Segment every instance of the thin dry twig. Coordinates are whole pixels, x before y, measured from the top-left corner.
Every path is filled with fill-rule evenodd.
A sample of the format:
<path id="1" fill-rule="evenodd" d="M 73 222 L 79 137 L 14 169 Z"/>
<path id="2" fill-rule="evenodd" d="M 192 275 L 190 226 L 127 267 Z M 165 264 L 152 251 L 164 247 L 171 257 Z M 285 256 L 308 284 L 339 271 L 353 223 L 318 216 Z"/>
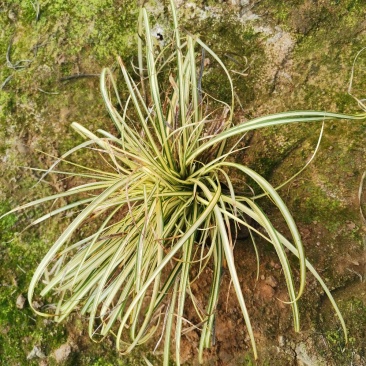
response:
<path id="1" fill-rule="evenodd" d="M 11 49 L 14 37 L 12 37 L 9 43 L 6 54 L 6 64 L 8 68 L 16 70 L 19 70 L 27 68 L 31 64 L 33 60 L 26 59 L 17 61 L 14 64 L 11 60 Z"/>

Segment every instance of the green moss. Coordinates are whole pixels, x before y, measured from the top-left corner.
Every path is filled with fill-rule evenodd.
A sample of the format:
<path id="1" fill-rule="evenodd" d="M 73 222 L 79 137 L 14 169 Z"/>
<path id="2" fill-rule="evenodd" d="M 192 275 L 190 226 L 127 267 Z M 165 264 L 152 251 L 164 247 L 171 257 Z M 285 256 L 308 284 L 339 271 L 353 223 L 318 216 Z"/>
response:
<path id="1" fill-rule="evenodd" d="M 325 224 L 329 230 L 334 231 L 341 223 L 337 220 L 333 220 L 334 217 L 342 217 L 347 213 L 347 209 L 341 207 L 340 202 L 334 199 L 330 199 L 321 188 L 309 183 L 303 182 L 301 191 L 295 193 L 294 198 L 293 205 L 297 208 L 298 218 L 300 220 L 306 224 L 310 224 L 314 221 L 319 221 Z"/>
<path id="2" fill-rule="evenodd" d="M 331 356 L 335 363 L 340 365 L 353 364 L 353 362 L 360 364 L 365 360 L 366 356 L 364 348 L 365 330 L 364 325 L 366 321 L 366 307 L 364 294 L 360 293 L 360 297 L 341 295 L 341 299 L 339 300 L 341 311 L 345 318 L 349 333 L 348 343 L 346 344 L 343 333 L 340 331 L 329 327 L 334 325 L 332 320 L 322 319 L 324 323 L 323 326 L 326 330 L 324 334 L 326 347 L 320 347 L 320 353 L 328 358 Z M 363 300 L 361 299 L 363 295 Z"/>
<path id="3" fill-rule="evenodd" d="M 40 259 L 45 249 L 45 244 L 29 233 L 23 242 L 19 236 L 14 238 L 14 226 L 17 221 L 16 215 L 10 214 L 0 221 L 0 258 L 2 265 L 0 269 L 1 286 L 0 291 L 0 327 L 2 331 L 0 334 L 0 363 L 6 365 L 25 364 L 27 356 L 35 345 L 41 347 L 43 351 L 47 353 L 53 348 L 65 341 L 66 332 L 64 328 L 54 326 L 53 324 L 45 323 L 43 319 L 35 317 L 27 304 L 20 310 L 16 305 L 18 296 L 26 296 L 27 288 L 34 266 Z M 8 203 L 2 202 L 0 206 L 1 210 L 0 214 L 6 212 L 11 207 Z M 28 365 L 38 365 L 37 361 L 29 361 Z"/>
<path id="4" fill-rule="evenodd" d="M 183 27 L 190 30 L 194 34 L 198 34 L 202 39 L 222 60 L 229 71 L 235 87 L 236 98 L 244 105 L 251 102 L 256 98 L 254 85 L 256 85 L 259 71 L 265 62 L 264 49 L 262 44 L 260 35 L 254 30 L 250 24 L 245 25 L 237 20 L 235 12 L 225 11 L 220 19 L 208 17 L 204 20 L 195 18 L 187 20 L 182 19 Z M 231 92 L 227 77 L 222 69 L 210 55 L 206 53 L 205 56 L 209 61 L 205 67 L 202 82 L 202 86 L 205 91 L 220 100 L 230 103 Z M 239 72 L 246 75 L 240 75 Z"/>
<path id="5" fill-rule="evenodd" d="M 16 215 L 15 214 L 11 214 L 0 220 L 0 242 L 4 243 L 10 240 L 13 236 L 12 228 L 15 223 L 16 223 L 17 219 Z M 4 201 L 0 203 L 0 216 L 5 213 L 9 211 L 10 211 L 11 206 L 8 202 Z"/>
<path id="6" fill-rule="evenodd" d="M 253 366 L 257 365 L 257 363 L 250 355 L 246 355 L 244 358 L 244 364 L 248 366 Z"/>

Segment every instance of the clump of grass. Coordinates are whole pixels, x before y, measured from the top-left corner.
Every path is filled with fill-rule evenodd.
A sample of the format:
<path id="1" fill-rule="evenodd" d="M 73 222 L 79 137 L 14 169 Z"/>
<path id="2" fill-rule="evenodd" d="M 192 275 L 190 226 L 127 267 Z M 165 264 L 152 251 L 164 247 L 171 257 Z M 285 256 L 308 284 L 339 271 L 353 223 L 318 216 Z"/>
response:
<path id="1" fill-rule="evenodd" d="M 110 333 L 115 335 L 117 347 L 124 354 L 152 338 L 158 330 L 164 338 L 164 366 L 169 364 L 171 336 L 174 332 L 176 361 L 179 366 L 181 336 L 186 327 L 184 312 L 188 302 L 195 310 L 200 331 L 199 358 L 203 362 L 203 350 L 211 345 L 223 266 L 227 267 L 246 325 L 255 359 L 257 354 L 253 330 L 235 265 L 235 230 L 238 225 L 247 227 L 253 240 L 257 235 L 272 244 L 281 264 L 288 291 L 288 302 L 292 310 L 295 331 L 300 329 L 298 301 L 304 290 L 307 269 L 315 276 L 329 298 L 339 318 L 346 337 L 347 333 L 343 318 L 327 286 L 306 258 L 298 229 L 288 209 L 275 188 L 259 174 L 245 165 L 227 161 L 237 148 L 238 144 L 228 148 L 227 141 L 232 137 L 244 135 L 249 131 L 274 125 L 342 119 L 362 120 L 366 114 L 352 115 L 312 111 L 292 111 L 257 118 L 239 125 L 233 126 L 234 94 L 230 74 L 218 56 L 197 37 L 189 34 L 181 35 L 172 0 L 173 34 L 171 41 L 158 47 L 151 33 L 147 11 L 141 8 L 139 22 L 137 82 L 135 76 L 129 74 L 122 59 L 118 58 L 124 86 L 128 93 L 127 99 L 122 100 L 112 70 L 104 69 L 101 74 L 101 92 L 111 118 L 115 125 L 116 135 L 101 129 L 94 133 L 75 122 L 71 126 L 87 140 L 67 152 L 47 172 L 61 173 L 84 179 L 83 183 L 65 191 L 18 207 L 14 211 L 51 201 L 68 198 L 70 202 L 53 209 L 32 223 L 37 224 L 56 215 L 79 210 L 74 219 L 49 250 L 37 268 L 29 286 L 28 297 L 30 305 L 35 294 L 57 298 L 59 302 L 44 313 L 34 308 L 39 315 L 51 316 L 59 323 L 75 310 L 88 315 L 90 336 L 99 342 Z M 201 90 L 202 70 L 196 56 L 203 50 L 221 66 L 231 90 L 231 104 L 216 99 Z M 258 204 L 258 196 L 267 196 L 280 211 L 292 237 L 290 241 L 280 233 Z M 261 195 L 236 193 L 230 177 L 233 169 L 243 173 L 262 189 Z M 104 163 L 104 170 L 69 162 L 69 155 L 91 148 Z M 212 269 L 211 282 L 203 303 L 197 300 L 194 284 L 208 265 Z M 288 251 L 298 258 L 299 281 L 296 286 L 288 255 Z M 97 229 L 84 237 L 75 235 L 95 221 Z M 69 163 L 75 170 L 56 171 L 58 162 Z"/>

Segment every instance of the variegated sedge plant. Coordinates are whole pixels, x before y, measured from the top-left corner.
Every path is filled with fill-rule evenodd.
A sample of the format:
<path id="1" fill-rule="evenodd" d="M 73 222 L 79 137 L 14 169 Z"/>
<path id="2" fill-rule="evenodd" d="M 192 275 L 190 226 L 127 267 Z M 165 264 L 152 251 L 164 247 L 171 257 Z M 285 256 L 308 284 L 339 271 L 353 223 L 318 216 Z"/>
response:
<path id="1" fill-rule="evenodd" d="M 143 7 L 140 12 L 138 35 L 138 82 L 128 72 L 122 60 L 118 59 L 124 85 L 129 94 L 125 101 L 120 98 L 112 71 L 107 68 L 102 71 L 100 81 L 102 97 L 119 134 L 115 135 L 101 129 L 94 133 L 77 123 L 71 126 L 87 140 L 67 152 L 44 173 L 61 173 L 84 179 L 84 183 L 60 193 L 34 201 L 17 208 L 11 212 L 67 197 L 69 201 L 31 223 L 37 224 L 58 214 L 78 211 L 73 220 L 49 250 L 37 268 L 29 286 L 28 297 L 30 306 L 35 295 L 57 298 L 57 304 L 44 312 L 34 308 L 35 312 L 60 322 L 75 310 L 88 315 L 90 338 L 99 341 L 111 333 L 115 336 L 118 350 L 125 353 L 154 337 L 164 339 L 164 366 L 169 364 L 171 339 L 175 338 L 175 360 L 179 366 L 181 335 L 192 324 L 185 320 L 185 308 L 188 303 L 195 308 L 200 333 L 199 360 L 203 362 L 203 351 L 211 345 L 223 267 L 227 268 L 243 315 L 255 358 L 257 353 L 253 330 L 235 265 L 235 234 L 229 222 L 247 227 L 253 240 L 256 235 L 272 244 L 280 262 L 288 291 L 288 303 L 292 310 L 295 331 L 300 329 L 298 301 L 304 290 L 307 269 L 317 279 L 333 306 L 347 339 L 347 330 L 341 314 L 327 286 L 305 256 L 302 241 L 292 215 L 274 187 L 258 173 L 247 166 L 228 160 L 238 146 L 227 148 L 227 139 L 243 136 L 246 132 L 275 125 L 321 121 L 336 119 L 363 120 L 366 114 L 352 115 L 312 111 L 292 111 L 261 117 L 233 126 L 234 92 L 230 74 L 218 56 L 196 36 L 180 34 L 174 0 L 170 0 L 174 28 L 172 40 L 159 48 L 150 28 L 148 14 Z M 202 75 L 197 60 L 202 49 L 220 65 L 231 88 L 231 103 L 219 101 L 201 91 L 200 83 Z M 278 208 L 291 234 L 291 241 L 281 234 L 260 207 L 257 196 L 236 194 L 230 176 L 233 169 L 249 177 L 262 189 L 261 196 L 267 196 Z M 68 156 L 85 149 L 90 149 L 105 161 L 105 170 L 69 162 L 75 171 L 56 171 L 58 162 L 68 163 Z M 211 284 L 203 302 L 198 300 L 193 286 L 207 266 L 211 269 Z M 97 220 L 98 229 L 81 238 L 76 235 L 84 225 Z M 296 286 L 287 252 L 297 257 L 299 278 Z M 171 73 L 165 76 L 166 85 L 161 85 L 160 75 L 167 70 Z"/>

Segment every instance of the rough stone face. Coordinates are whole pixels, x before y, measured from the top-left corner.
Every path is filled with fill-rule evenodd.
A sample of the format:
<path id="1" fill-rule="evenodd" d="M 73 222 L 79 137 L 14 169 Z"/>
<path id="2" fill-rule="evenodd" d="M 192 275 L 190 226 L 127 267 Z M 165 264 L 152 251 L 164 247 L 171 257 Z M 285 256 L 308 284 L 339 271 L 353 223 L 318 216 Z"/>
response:
<path id="1" fill-rule="evenodd" d="M 56 360 L 57 363 L 60 363 L 66 360 L 69 356 L 72 350 L 70 344 L 66 343 L 62 345 L 59 348 L 54 351 L 54 356 Z"/>

